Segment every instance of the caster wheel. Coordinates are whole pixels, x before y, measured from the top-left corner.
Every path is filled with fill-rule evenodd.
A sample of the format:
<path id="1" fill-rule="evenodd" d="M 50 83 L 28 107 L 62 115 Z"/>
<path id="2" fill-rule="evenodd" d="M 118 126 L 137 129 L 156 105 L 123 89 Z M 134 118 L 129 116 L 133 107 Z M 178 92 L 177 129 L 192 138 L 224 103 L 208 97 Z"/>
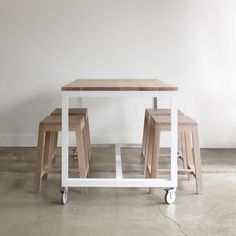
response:
<path id="1" fill-rule="evenodd" d="M 60 192 L 60 203 L 64 205 L 66 204 L 68 196 L 68 189 L 64 188 L 66 189 L 62 189 Z"/>
<path id="2" fill-rule="evenodd" d="M 171 189 L 172 190 L 166 190 L 165 197 L 165 201 L 167 204 L 171 204 L 174 203 L 174 202 L 176 198 L 175 190 Z"/>

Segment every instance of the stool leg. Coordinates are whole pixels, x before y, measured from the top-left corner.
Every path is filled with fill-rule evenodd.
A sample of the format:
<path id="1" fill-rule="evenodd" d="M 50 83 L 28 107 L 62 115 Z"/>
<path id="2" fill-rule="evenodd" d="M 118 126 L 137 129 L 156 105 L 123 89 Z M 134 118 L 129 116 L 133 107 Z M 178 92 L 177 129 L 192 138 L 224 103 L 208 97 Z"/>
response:
<path id="1" fill-rule="evenodd" d="M 37 150 L 36 163 L 35 175 L 34 186 L 34 193 L 40 193 L 41 189 L 41 180 L 43 172 L 44 157 L 43 159 L 44 154 L 43 149 L 45 136 L 44 138 L 44 131 L 41 125 L 39 125 L 38 140 Z"/>
<path id="2" fill-rule="evenodd" d="M 151 128 L 151 117 L 152 116 L 148 115 L 147 120 L 147 125 L 146 134 L 146 138 L 145 143 L 146 141 L 145 145 L 144 160 L 147 158 L 148 152 L 147 154 L 148 150 L 148 145 L 150 136 Z M 155 129 L 155 125 L 153 125 L 153 132 Z"/>
<path id="3" fill-rule="evenodd" d="M 187 168 L 192 170 L 192 173 L 188 174 L 188 180 L 194 179 L 193 178 L 194 175 L 195 177 L 195 170 L 193 158 L 192 146 L 191 142 L 191 138 L 190 131 L 186 131 L 185 134 L 186 150 L 187 164 Z"/>
<path id="4" fill-rule="evenodd" d="M 83 138 L 84 148 L 84 152 L 85 168 L 85 176 L 86 178 L 89 173 L 89 154 L 88 145 L 87 134 L 86 127 L 87 126 L 83 127 L 82 132 Z"/>
<path id="5" fill-rule="evenodd" d="M 153 142 L 155 129 L 155 125 L 154 123 L 150 121 L 150 126 L 147 138 L 148 138 L 148 142 L 146 142 L 146 147 L 145 152 L 146 152 L 145 156 L 144 171 L 144 175 L 146 178 L 150 178 L 151 174 L 151 167 L 150 169 L 152 157 L 153 144 L 154 146 Z"/>
<path id="6" fill-rule="evenodd" d="M 91 165 L 92 159 L 92 154 L 91 145 L 90 132 L 89 121 L 87 116 L 85 124 L 86 126 L 86 132 L 88 149 L 89 161 Z"/>
<path id="7" fill-rule="evenodd" d="M 160 144 L 160 130 L 158 126 L 155 127 L 153 142 L 153 149 L 152 156 L 151 173 L 151 178 L 157 178 L 157 172 L 159 161 Z M 153 192 L 153 188 L 149 188 L 149 192 L 151 193 Z"/>
<path id="8" fill-rule="evenodd" d="M 51 156 L 50 158 L 51 154 L 51 150 L 52 138 L 53 138 L 52 136 L 52 132 L 46 132 L 45 142 L 44 153 L 44 167 L 45 169 L 49 169 L 51 165 L 50 166 Z M 47 180 L 48 174 L 46 173 L 44 173 L 42 177 L 42 179 Z"/>
<path id="9" fill-rule="evenodd" d="M 192 132 L 193 142 L 194 161 L 195 167 L 196 186 L 197 190 L 197 194 L 199 194 L 203 192 L 203 183 L 202 178 L 201 163 L 201 159 L 199 143 L 198 128 L 196 127 L 198 126 L 194 127 Z"/>
<path id="10" fill-rule="evenodd" d="M 181 145 L 182 154 L 183 168 L 186 169 L 187 169 L 187 162 L 186 147 L 186 142 L 185 131 L 181 131 L 180 133 Z"/>
<path id="11" fill-rule="evenodd" d="M 56 162 L 56 157 L 55 153 L 57 148 L 58 136 L 58 132 L 54 132 L 54 136 L 53 149 L 53 154 L 52 163 L 55 164 Z"/>
<path id="12" fill-rule="evenodd" d="M 142 141 L 141 156 L 141 162 L 142 164 L 145 160 L 145 155 L 147 146 L 146 145 L 146 141 L 148 136 L 147 136 L 148 120 L 146 114 L 146 110 L 145 112 L 144 120 L 143 131 L 143 137 Z"/>
<path id="13" fill-rule="evenodd" d="M 84 146 L 82 130 L 78 131 L 76 131 L 76 136 L 77 150 L 78 156 L 79 168 L 80 178 L 86 178 L 86 174 L 85 159 Z M 81 188 L 81 193 L 87 193 L 87 188 Z"/>
<path id="14" fill-rule="evenodd" d="M 55 150 L 56 149 L 55 146 L 55 142 L 57 142 L 56 139 L 56 133 L 58 132 L 50 132 L 50 150 L 49 154 L 48 167 L 51 168 L 54 158 Z"/>

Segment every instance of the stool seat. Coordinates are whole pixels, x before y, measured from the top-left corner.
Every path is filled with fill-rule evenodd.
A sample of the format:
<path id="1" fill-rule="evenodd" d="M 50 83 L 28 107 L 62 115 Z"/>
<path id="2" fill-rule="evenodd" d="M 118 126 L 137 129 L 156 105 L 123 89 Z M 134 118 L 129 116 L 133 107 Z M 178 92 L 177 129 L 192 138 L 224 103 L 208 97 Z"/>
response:
<path id="1" fill-rule="evenodd" d="M 61 131 L 62 127 L 62 120 L 61 116 L 56 116 L 56 115 L 54 116 L 48 116 L 41 121 L 40 124 L 40 125 L 53 126 L 55 128 L 54 126 L 57 126 L 58 131 Z M 75 129 L 79 127 L 77 126 L 81 126 L 83 127 L 85 122 L 84 118 L 81 114 L 80 116 L 76 115 L 77 116 L 69 116 L 69 129 Z"/>
<path id="2" fill-rule="evenodd" d="M 197 122 L 193 120 L 193 119 L 188 116 L 187 116 L 181 115 L 183 116 L 178 116 L 178 126 L 196 126 L 197 124 Z M 162 116 L 156 115 L 152 115 L 152 117 L 151 117 L 157 124 L 158 125 L 170 125 L 171 123 L 171 117 L 169 116 L 164 115 Z"/>
<path id="3" fill-rule="evenodd" d="M 145 109 L 145 113 L 146 115 L 150 115 L 150 116 L 155 114 L 160 115 L 171 115 L 171 109 L 167 109 L 163 108 L 161 109 L 157 109 L 151 108 L 153 109 Z M 180 110 L 178 110 L 178 115 L 184 115 L 184 113 Z"/>
<path id="4" fill-rule="evenodd" d="M 88 109 L 86 108 L 69 108 L 69 116 L 80 115 L 85 116 L 86 119 L 88 115 Z M 62 112 L 62 109 L 60 108 L 55 108 L 51 113 L 50 115 L 53 116 L 61 116 Z"/>

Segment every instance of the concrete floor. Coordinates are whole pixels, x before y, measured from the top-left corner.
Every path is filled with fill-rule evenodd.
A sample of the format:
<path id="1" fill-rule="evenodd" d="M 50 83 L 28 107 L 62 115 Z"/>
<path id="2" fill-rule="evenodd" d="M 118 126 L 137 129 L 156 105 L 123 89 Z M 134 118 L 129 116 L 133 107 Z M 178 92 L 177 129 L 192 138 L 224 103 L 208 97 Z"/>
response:
<path id="1" fill-rule="evenodd" d="M 35 149 L 5 148 L 0 148 L 0 213 L 0 235 L 15 235 L 19 236 L 32 235 L 71 235 L 97 235 L 118 235 L 151 235 L 236 235 L 236 173 L 236 150 L 228 150 L 206 149 L 202 150 L 203 169 L 207 171 L 203 174 L 204 182 L 204 194 L 196 196 L 194 181 L 188 181 L 185 176 L 180 178 L 176 202 L 171 205 L 166 205 L 163 199 L 164 193 L 163 189 L 158 189 L 152 194 L 148 194 L 147 189 L 141 188 L 127 189 L 105 188 L 90 188 L 88 194 L 84 195 L 79 194 L 79 189 L 70 188 L 68 203 L 64 206 L 58 204 L 58 195 L 60 187 L 60 174 L 50 175 L 48 181 L 43 183 L 41 195 L 33 195 L 33 181 L 34 175 L 31 168 L 34 164 Z M 112 169 L 114 165 L 113 158 L 107 158 L 113 156 L 114 151 L 107 149 L 96 149 L 92 151 L 95 158 L 94 167 L 94 175 L 99 176 L 103 174 L 103 157 L 107 160 L 107 165 Z M 124 163 L 126 155 L 132 161 L 138 150 L 130 151 L 123 150 Z M 219 171 L 222 173 L 209 173 L 207 170 Z M 114 173 L 106 172 L 107 177 Z"/>

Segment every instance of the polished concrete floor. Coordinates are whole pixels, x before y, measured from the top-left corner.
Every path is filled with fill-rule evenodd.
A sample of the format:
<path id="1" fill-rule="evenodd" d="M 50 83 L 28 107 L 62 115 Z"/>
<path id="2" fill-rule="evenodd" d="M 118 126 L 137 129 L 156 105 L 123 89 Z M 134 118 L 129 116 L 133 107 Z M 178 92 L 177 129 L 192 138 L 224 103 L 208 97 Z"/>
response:
<path id="1" fill-rule="evenodd" d="M 15 235 L 19 236 L 32 235 L 103 235 L 122 235 L 156 235 L 236 235 L 236 149 L 219 150 L 215 149 L 203 149 L 202 153 L 204 188 L 204 195 L 195 195 L 195 181 L 188 181 L 186 176 L 180 176 L 179 185 L 177 192 L 177 198 L 174 204 L 166 205 L 163 200 L 164 194 L 163 189 L 156 189 L 154 193 L 148 194 L 146 188 L 90 188 L 88 194 L 82 196 L 77 188 L 69 189 L 69 196 L 67 204 L 63 206 L 58 203 L 60 184 L 60 174 L 50 175 L 48 181 L 43 183 L 41 195 L 33 195 L 33 188 L 35 148 L 0 148 L 0 235 Z M 114 149 L 97 148 L 93 150 L 94 162 L 94 176 L 113 176 L 114 172 L 108 172 L 107 168 L 114 170 Z M 123 150 L 122 157 L 125 175 L 131 175 L 130 167 L 135 166 L 135 177 L 140 175 L 141 165 L 136 157 L 140 150 Z"/>

